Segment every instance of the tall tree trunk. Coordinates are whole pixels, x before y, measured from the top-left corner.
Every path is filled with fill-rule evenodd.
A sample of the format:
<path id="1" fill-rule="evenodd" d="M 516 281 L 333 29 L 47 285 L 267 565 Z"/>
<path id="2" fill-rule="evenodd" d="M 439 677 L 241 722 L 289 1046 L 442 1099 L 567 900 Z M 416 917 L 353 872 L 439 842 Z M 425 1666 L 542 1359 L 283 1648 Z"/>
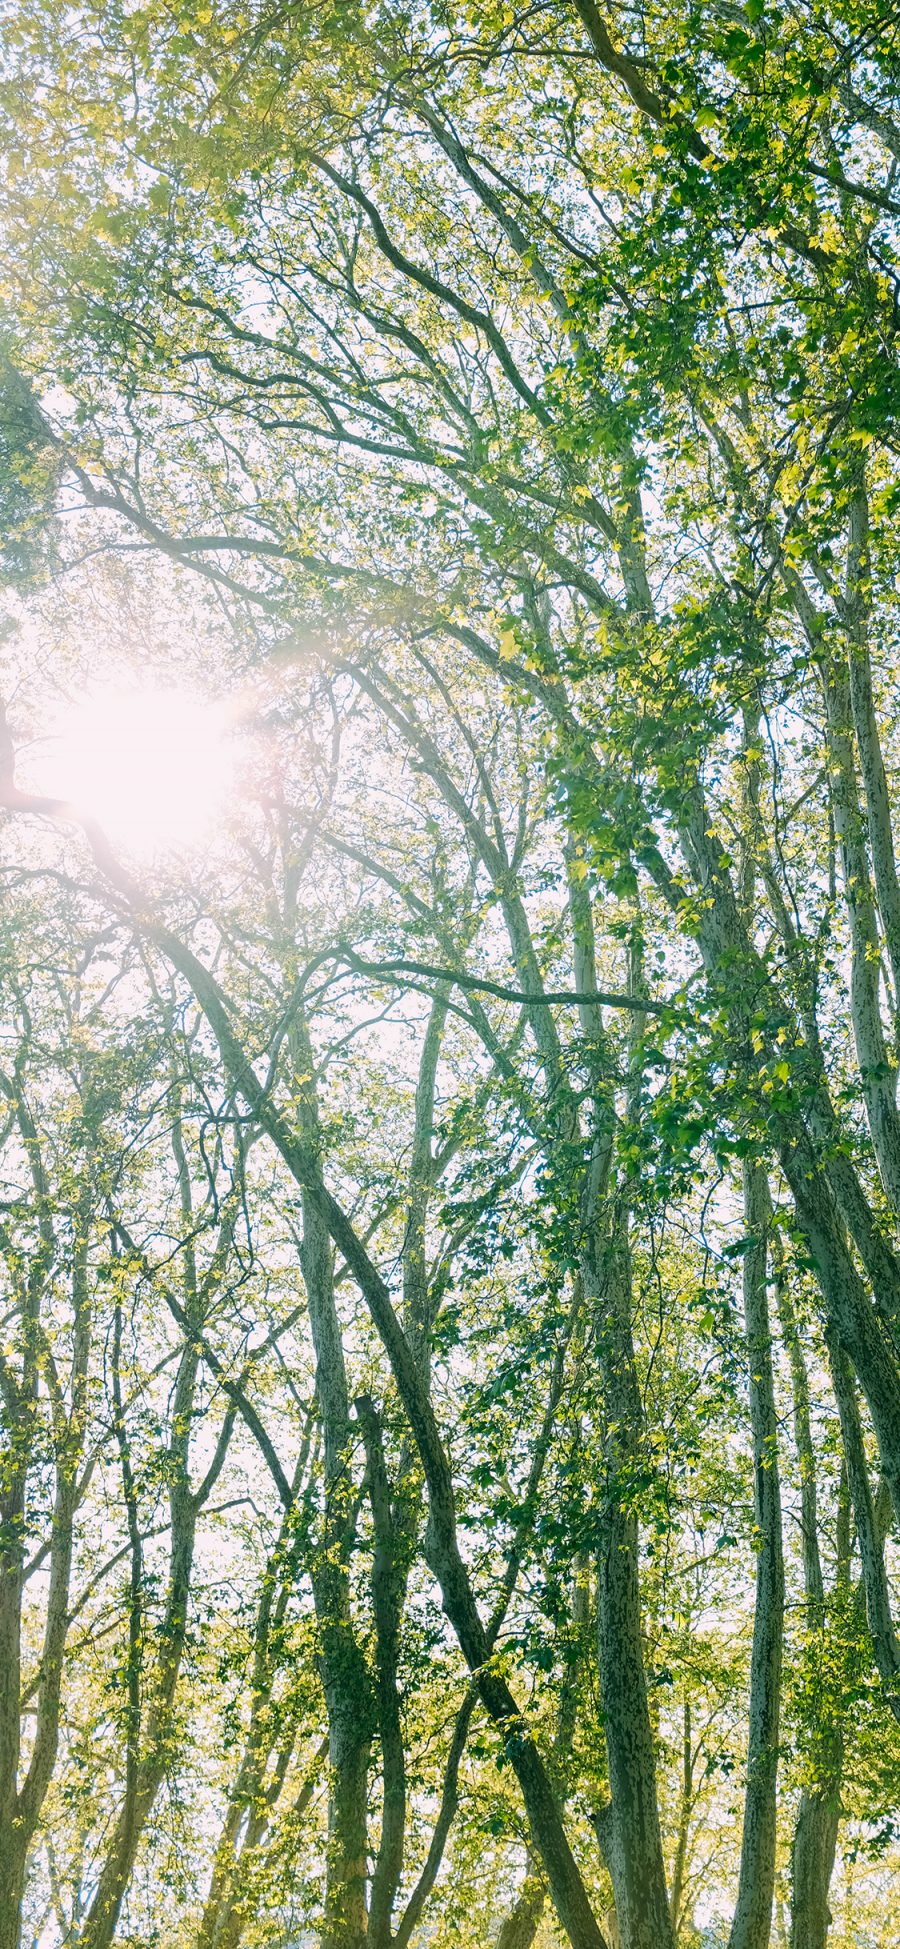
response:
<path id="1" fill-rule="evenodd" d="M 379 1417 L 369 1397 L 358 1397 L 355 1407 L 363 1429 L 374 1531 L 374 1548 L 371 1581 L 372 1605 L 376 1636 L 377 1702 L 383 1778 L 381 1838 L 372 1879 L 368 1933 L 371 1949 L 390 1949 L 392 1911 L 402 1869 L 406 1812 L 406 1765 L 401 1723 L 398 1675 L 402 1613 L 406 1582 L 406 1567 L 398 1551 L 398 1533 L 393 1514 Z"/>
<path id="2" fill-rule="evenodd" d="M 880 1006 L 881 948 L 874 894 L 869 871 L 866 824 L 859 798 L 854 756 L 850 675 L 845 661 L 835 656 L 824 672 L 833 814 L 842 867 L 842 876 L 851 937 L 850 1013 L 859 1068 L 860 1082 L 880 1175 L 895 1214 L 900 1213 L 900 1120 L 896 1100 L 897 1070 L 883 1031 Z"/>
<path id="3" fill-rule="evenodd" d="M 18 1819 L 18 1774 L 20 1747 L 21 1650 L 21 1611 L 26 1472 L 30 1441 L 30 1420 L 17 1403 L 10 1414 L 9 1447 L 0 1462 L 6 1479 L 0 1499 L 0 1705 L 0 1877 L 3 1893 L 0 1903 L 0 1949 L 18 1949 L 25 1866 L 25 1837 Z"/>
<path id="4" fill-rule="evenodd" d="M 869 517 L 865 470 L 861 465 L 860 478 L 849 509 L 845 610 L 849 645 L 849 681 L 855 736 L 865 797 L 867 826 L 876 892 L 892 976 L 895 1009 L 900 1009 L 900 894 L 892 822 L 890 794 L 875 709 L 869 645 L 869 616 L 871 597 L 868 525 Z"/>
<path id="5" fill-rule="evenodd" d="M 148 1671 L 144 1663 L 144 1640 L 147 1630 L 137 1504 L 119 1382 L 121 1315 L 117 1310 L 114 1349 L 116 1421 L 131 1549 L 132 1585 L 129 1618 L 128 1702 L 124 1794 L 112 1838 L 82 1930 L 81 1949 L 110 1949 L 135 1862 L 140 1841 L 172 1757 L 175 1701 L 187 1634 L 189 1600 L 198 1515 L 215 1475 L 208 1471 L 198 1492 L 191 1489 L 190 1447 L 200 1353 L 203 1301 L 198 1283 L 194 1238 L 193 1194 L 180 1117 L 177 1113 L 172 1128 L 172 1147 L 177 1170 L 185 1236 L 182 1249 L 185 1334 L 173 1395 L 167 1463 L 170 1536 L 168 1583 L 154 1666 Z M 141 1752 L 143 1707 L 146 1702 L 146 1731 Z"/>
<path id="6" fill-rule="evenodd" d="M 635 1505 L 643 1416 L 632 1343 L 630 1255 L 624 1213 L 615 1214 L 610 1238 L 594 1247 L 584 1268 L 586 1293 L 595 1300 L 596 1342 L 603 1381 L 607 1478 L 601 1546 L 598 1555 L 598 1649 L 602 1707 L 611 1797 L 607 1823 L 610 1838 L 607 1852 L 623 1949 L 674 1949 L 659 1822 L 655 1758 L 644 1667 L 638 1561 L 639 1533 Z"/>
<path id="7" fill-rule="evenodd" d="M 842 1730 L 837 1724 L 832 1735 L 826 1775 L 802 1791 L 791 1849 L 791 1949 L 825 1949 L 830 1919 L 829 1896 L 840 1818 L 840 1789 L 843 1758 Z M 800 1475 L 800 1525 L 807 1626 L 810 1632 L 821 1631 L 825 1612 L 824 1581 L 819 1547 L 816 1466 L 810 1412 L 808 1375 L 784 1266 L 776 1252 L 776 1286 L 782 1337 L 791 1368 L 795 1443 Z M 838 1580 L 844 1575 L 842 1565 L 849 1556 L 849 1537 L 846 1549 L 839 1549 Z M 839 1532 L 847 1526 L 839 1522 Z"/>
<path id="8" fill-rule="evenodd" d="M 331 1778 L 322 1949 L 361 1949 L 367 1938 L 368 1773 L 374 1724 L 371 1677 L 352 1619 L 349 1568 L 353 1525 L 352 1436 L 343 1341 L 335 1302 L 332 1251 L 328 1228 L 308 1187 L 302 1189 L 303 1226 L 301 1256 L 315 1356 L 315 1383 L 324 1437 L 324 1507 L 320 1547 L 313 1552 L 310 1567 L 318 1625 L 320 1667 L 328 1719 Z M 313 1054 L 305 1021 L 298 1009 L 291 1027 L 291 1048 L 301 1142 L 316 1171 L 321 1147 Z"/>
<path id="9" fill-rule="evenodd" d="M 884 1556 L 884 1537 L 872 1493 L 856 1391 L 850 1366 L 841 1348 L 832 1344 L 829 1348 L 833 1381 L 839 1413 L 850 1490 L 860 1554 L 867 1618 L 877 1668 L 885 1686 L 886 1699 L 896 1718 L 900 1721 L 900 1645 L 892 1616 L 890 1594 Z"/>
<path id="10" fill-rule="evenodd" d="M 8 1828 L 0 1837 L 0 1874 L 2 1878 L 2 1894 L 0 1898 L 0 1949 L 19 1949 L 25 1881 L 26 1850 L 16 1834 Z"/>
<path id="11" fill-rule="evenodd" d="M 754 1497 L 758 1544 L 749 1708 L 749 1729 L 741 1859 L 737 1900 L 728 1949 L 769 1949 L 775 1881 L 776 1797 L 785 1590 L 776 1422 L 767 1295 L 768 1234 L 771 1208 L 764 1166 L 748 1158 L 743 1165 L 744 1216 L 750 1241 L 743 1260 L 744 1316 L 750 1383 L 750 1411 L 753 1445 Z"/>
<path id="12" fill-rule="evenodd" d="M 825 1949 L 831 1918 L 829 1893 L 834 1864 L 840 1816 L 840 1787 L 837 1783 L 802 1793 L 792 1847 L 791 1949 Z"/>
<path id="13" fill-rule="evenodd" d="M 68 1414 L 57 1390 L 50 1406 L 55 1478 L 44 1633 L 36 1682 L 37 1708 L 31 1756 L 20 1788 L 21 1616 L 28 1480 L 38 1433 L 38 1325 L 44 1277 L 52 1256 L 53 1232 L 45 1212 L 42 1225 L 42 1249 L 35 1255 L 22 1296 L 27 1327 L 21 1386 L 3 1362 L 3 1392 L 9 1443 L 0 1464 L 0 1718 L 0 1949 L 18 1949 L 28 1850 L 36 1832 L 57 1756 L 65 1649 L 69 1623 L 69 1600 L 79 1468 L 83 1455 L 92 1315 L 88 1252 L 93 1193 L 89 1150 L 74 1209 L 76 1245 L 72 1257 L 73 1346 Z M 46 1184 L 38 1134 L 24 1097 L 19 1095 L 19 1122 L 31 1166 L 38 1209 L 46 1203 Z"/>
<path id="14" fill-rule="evenodd" d="M 683 1704 L 682 1739 L 682 1771 L 675 1853 L 672 1871 L 670 1904 L 673 1930 L 677 1940 L 680 1930 L 685 1890 L 690 1824 L 694 1803 L 694 1755 L 692 1739 L 692 1717 L 690 1691 L 686 1688 Z"/>
<path id="15" fill-rule="evenodd" d="M 366 1942 L 368 1925 L 366 1902 L 367 1851 L 367 1792 L 370 1739 L 359 1737 L 359 1701 L 354 1713 L 354 1691 L 355 1671 L 347 1671 L 340 1684 L 340 1696 L 337 1700 L 333 1658 L 329 1691 L 331 1700 L 329 1757 L 332 1770 L 328 1833 L 326 1903 L 321 1949 L 355 1949 Z M 368 1696 L 363 1701 L 362 1724 L 368 1709 Z"/>

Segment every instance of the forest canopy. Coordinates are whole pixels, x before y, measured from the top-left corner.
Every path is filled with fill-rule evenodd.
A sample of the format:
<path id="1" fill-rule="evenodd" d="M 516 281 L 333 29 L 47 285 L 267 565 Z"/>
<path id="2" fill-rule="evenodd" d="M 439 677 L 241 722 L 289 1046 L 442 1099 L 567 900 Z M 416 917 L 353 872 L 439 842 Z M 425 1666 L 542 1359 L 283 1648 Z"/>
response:
<path id="1" fill-rule="evenodd" d="M 454 0 L 0 0 L 0 570 L 3 586 L 0 777 L 0 1949 L 891 1949 L 900 1908 L 900 722 L 900 26 L 896 10 L 840 0 L 463 5 Z"/>

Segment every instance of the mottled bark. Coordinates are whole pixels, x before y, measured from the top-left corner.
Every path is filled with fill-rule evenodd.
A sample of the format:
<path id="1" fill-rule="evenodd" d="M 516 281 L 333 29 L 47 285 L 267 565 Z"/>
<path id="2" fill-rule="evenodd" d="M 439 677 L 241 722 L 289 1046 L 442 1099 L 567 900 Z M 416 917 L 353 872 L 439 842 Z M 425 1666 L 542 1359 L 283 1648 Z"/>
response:
<path id="1" fill-rule="evenodd" d="M 756 1586 L 750 1684 L 747 1765 L 738 1892 L 728 1949 L 767 1949 L 771 1931 L 775 1879 L 777 1774 L 785 1591 L 776 1419 L 767 1294 L 768 1238 L 771 1210 L 767 1179 L 763 1166 L 749 1158 L 743 1165 L 744 1216 L 748 1240 L 743 1262 L 743 1291 L 746 1345 L 748 1361 L 757 1541 Z"/>
<path id="2" fill-rule="evenodd" d="M 18 1816 L 18 1773 L 20 1748 L 21 1616 L 25 1498 L 31 1439 L 31 1403 L 20 1403 L 11 1381 L 6 1390 L 7 1445 L 2 1460 L 2 1493 L 0 1497 L 0 1691 L 0 1870 L 6 1894 L 0 1905 L 0 1949 L 18 1949 L 26 1850 Z"/>
<path id="3" fill-rule="evenodd" d="M 865 479 L 861 476 L 849 509 L 845 616 L 849 645 L 849 685 L 854 729 L 865 798 L 868 837 L 876 892 L 891 971 L 895 1011 L 900 1010 L 900 883 L 898 879 L 889 790 L 875 708 L 869 645 L 870 571 L 868 525 L 868 501 Z"/>
<path id="4" fill-rule="evenodd" d="M 852 737 L 851 685 L 846 663 L 834 658 L 824 673 L 829 743 L 832 801 L 851 936 L 850 1012 L 868 1121 L 882 1181 L 895 1213 L 900 1212 L 900 1120 L 896 1100 L 896 1068 L 887 1048 L 880 1012 L 880 942 L 869 868 L 866 827 L 858 797 Z"/>
<path id="5" fill-rule="evenodd" d="M 383 1779 L 381 1836 L 371 1884 L 368 1936 L 372 1949 L 390 1949 L 392 1911 L 402 1869 L 406 1812 L 406 1763 L 401 1724 L 398 1673 L 402 1611 L 405 1588 L 405 1567 L 399 1556 L 379 1418 L 369 1397 L 358 1397 L 355 1408 L 364 1434 L 369 1492 L 374 1528 L 374 1545 L 371 1586 L 376 1642 L 376 1692 Z"/>
<path id="6" fill-rule="evenodd" d="M 670 1905 L 673 1931 L 677 1940 L 680 1930 L 685 1891 L 691 1816 L 693 1811 L 695 1794 L 694 1783 L 694 1755 L 692 1735 L 692 1715 L 690 1693 L 686 1689 L 682 1708 L 682 1762 L 675 1850 L 671 1878 Z"/>
<path id="7" fill-rule="evenodd" d="M 840 1787 L 838 1782 L 802 1793 L 792 1846 L 791 1949 L 825 1949 L 831 1918 L 829 1893 L 834 1864 L 840 1816 Z"/>
<path id="8" fill-rule="evenodd" d="M 611 1237 L 595 1247 L 585 1271 L 587 1295 L 595 1300 L 596 1341 L 604 1391 L 606 1477 L 601 1547 L 598 1553 L 598 1664 L 611 1797 L 609 1862 L 623 1949 L 675 1949 L 660 1834 L 655 1757 L 644 1668 L 638 1560 L 637 1465 L 640 1457 L 643 1416 L 631 1335 L 631 1293 L 628 1239 L 622 1217 Z"/>
<path id="9" fill-rule="evenodd" d="M 825 1949 L 830 1921 L 829 1896 L 840 1818 L 840 1791 L 843 1757 L 842 1727 L 839 1723 L 832 1728 L 825 1776 L 802 1789 L 791 1849 L 791 1900 L 790 1949 Z M 808 1375 L 784 1266 L 776 1257 L 776 1285 L 783 1341 L 789 1358 L 792 1383 L 794 1436 L 800 1475 L 801 1546 L 808 1632 L 821 1631 L 824 1620 L 825 1591 L 818 1535 L 816 1461 L 811 1428 Z M 846 1574 L 849 1544 L 839 1552 L 838 1579 Z"/>
<path id="10" fill-rule="evenodd" d="M 582 1190 L 583 1241 L 580 1271 L 592 1323 L 594 1348 L 602 1386 L 604 1468 L 602 1538 L 597 1558 L 598 1665 L 611 1800 L 600 1820 L 606 1825 L 602 1845 L 612 1879 L 618 1923 L 624 1949 L 674 1949 L 661 1839 L 654 1744 L 645 1677 L 639 1570 L 638 1494 L 644 1458 L 645 1423 L 632 1334 L 631 1256 L 628 1206 L 613 1183 L 615 1110 L 605 1075 L 607 1052 L 601 1009 L 594 1003 L 580 1008 L 582 1030 L 591 1047 L 596 1131 Z M 581 881 L 569 880 L 578 990 L 591 993 L 597 987 L 593 920 Z M 627 1106 L 634 1113 L 640 1089 L 642 1017 L 632 1017 Z M 639 951 L 633 945 L 630 992 L 643 993 Z"/>
<path id="11" fill-rule="evenodd" d="M 884 1683 L 886 1698 L 896 1718 L 900 1721 L 900 1645 L 893 1621 L 884 1554 L 884 1538 L 873 1498 L 853 1377 L 842 1348 L 832 1345 L 830 1349 L 832 1378 L 837 1402 L 861 1563 L 867 1617 L 877 1668 Z"/>

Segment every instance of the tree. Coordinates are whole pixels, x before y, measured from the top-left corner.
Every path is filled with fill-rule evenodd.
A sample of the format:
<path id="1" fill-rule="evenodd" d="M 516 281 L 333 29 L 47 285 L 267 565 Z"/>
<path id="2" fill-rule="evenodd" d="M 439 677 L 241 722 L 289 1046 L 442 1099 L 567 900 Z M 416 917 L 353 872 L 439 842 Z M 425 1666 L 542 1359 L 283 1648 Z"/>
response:
<path id="1" fill-rule="evenodd" d="M 896 353 L 895 30 L 843 6 L 784 16 L 760 6 L 604 18 L 592 3 L 470 17 L 456 8 L 167 11 L 16 14 L 3 100 L 15 165 L 5 209 L 12 244 L 53 204 L 9 286 L 18 442 L 77 497 L 73 545 L 152 551 L 226 607 L 243 667 L 270 685 L 268 773 L 233 840 L 252 864 L 264 919 L 217 884 L 149 890 L 83 821 L 123 956 L 138 950 L 197 1018 L 228 1114 L 270 1161 L 286 1210 L 296 1201 L 310 1339 L 298 1361 L 316 1387 L 318 1515 L 292 1540 L 304 1475 L 285 1469 L 243 1367 L 213 1348 L 203 1356 L 279 1488 L 281 1534 L 269 1540 L 253 1640 L 270 1688 L 270 1591 L 289 1566 L 309 1579 L 331 1768 L 323 1942 L 406 1941 L 437 1883 L 470 1722 L 490 1723 L 526 1809 L 527 1872 L 498 1939 L 524 1942 L 541 1924 L 536 1877 L 573 1944 L 601 1943 L 608 1882 L 626 1949 L 654 1949 L 681 1936 L 698 1764 L 741 1769 L 733 1842 L 719 1900 L 730 1949 L 765 1949 L 790 1827 L 794 1949 L 824 1945 L 847 1759 L 863 1717 L 846 1694 L 861 1656 L 886 1752 L 899 1711 L 888 1536 L 900 1509 L 897 1031 L 900 921 L 892 806 Z M 443 1791 L 416 1884 L 407 1859 L 410 1764 L 401 1668 L 430 1578 L 472 1679 L 446 1743 Z M 403 1100 L 411 1153 L 384 1165 L 363 1064 L 350 1063 L 336 1123 L 322 1094 L 330 1011 L 416 1002 Z M 207 1940 L 232 1940 L 255 1916 L 232 1899 L 235 1852 L 282 1845 L 258 1794 L 279 1743 L 254 1706 L 206 1897 Z M 791 1690 L 828 1615 L 819 1525 L 827 1509 L 841 1677 L 814 1765 L 780 1791 L 783 1638 Z M 724 1493 L 756 1573 L 742 1732 L 726 1641 L 739 1541 L 710 1550 L 704 1515 Z M 698 1676 L 678 1626 L 698 1564 L 692 1608 L 721 1607 L 716 1655 Z M 571 1685 L 592 1702 L 590 1752 L 564 1731 Z M 7 767 L 10 811 L 60 816 Z M 586 1578 L 596 1650 L 560 1663 L 568 1633 L 583 1634 Z M 800 1540 L 785 1535 L 783 1491 L 795 1468 Z M 740 1751 L 709 1752 L 727 1701 Z M 753 1467 L 731 1481 L 721 1453 L 749 1441 Z M 336 1279 L 361 1296 L 363 1324 L 341 1315 Z M 447 1398 L 434 1396 L 435 1349 L 447 1359 Z M 376 1753 L 382 1796 L 374 1825 L 369 1774 Z M 318 877 L 333 901 L 298 899 Z"/>

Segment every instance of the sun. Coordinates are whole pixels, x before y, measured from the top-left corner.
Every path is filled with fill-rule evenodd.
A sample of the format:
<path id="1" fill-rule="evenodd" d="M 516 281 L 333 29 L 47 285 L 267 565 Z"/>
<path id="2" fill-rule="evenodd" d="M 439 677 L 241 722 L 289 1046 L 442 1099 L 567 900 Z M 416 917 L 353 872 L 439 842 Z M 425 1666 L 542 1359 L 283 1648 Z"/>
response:
<path id="1" fill-rule="evenodd" d="M 62 715 L 44 745 L 40 767 L 44 789 L 71 804 L 73 811 L 101 826 L 111 843 L 132 854 L 146 856 L 196 845 L 211 833 L 224 812 L 234 776 L 226 713 L 221 706 L 183 690 L 136 685 L 97 687 L 77 698 Z"/>

